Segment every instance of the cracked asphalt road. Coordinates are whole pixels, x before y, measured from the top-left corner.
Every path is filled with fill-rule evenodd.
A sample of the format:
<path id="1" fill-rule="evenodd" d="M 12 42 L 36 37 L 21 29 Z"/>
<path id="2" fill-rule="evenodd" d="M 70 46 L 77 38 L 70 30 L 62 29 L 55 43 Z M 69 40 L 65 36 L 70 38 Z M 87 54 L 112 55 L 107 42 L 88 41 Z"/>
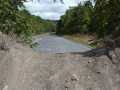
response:
<path id="1" fill-rule="evenodd" d="M 90 49 L 86 47 L 79 44 L 73 42 L 64 38 L 54 34 L 50 34 L 52 35 L 49 35 L 45 38 L 39 41 L 38 44 L 34 49 L 40 52 L 48 54 L 62 53 L 71 52 L 83 52 L 91 50 Z"/>

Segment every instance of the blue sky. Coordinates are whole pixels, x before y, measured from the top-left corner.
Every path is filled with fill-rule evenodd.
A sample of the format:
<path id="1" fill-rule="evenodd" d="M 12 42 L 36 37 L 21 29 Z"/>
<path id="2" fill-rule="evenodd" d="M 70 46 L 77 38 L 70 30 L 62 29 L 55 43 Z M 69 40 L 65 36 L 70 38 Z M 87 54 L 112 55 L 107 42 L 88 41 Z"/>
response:
<path id="1" fill-rule="evenodd" d="M 23 4 L 25 5 L 27 10 L 31 13 L 38 16 L 38 15 L 43 18 L 45 19 L 58 20 L 62 14 L 63 15 L 65 13 L 66 9 L 69 9 L 69 6 L 77 6 L 79 2 L 83 2 L 87 0 L 70 0 L 72 1 L 68 0 L 63 0 L 64 2 L 64 4 L 63 4 L 58 0 L 56 0 L 56 3 L 53 2 L 53 0 L 40 0 L 40 2 L 37 1 L 39 0 L 33 0 L 33 2 L 27 2 Z"/>

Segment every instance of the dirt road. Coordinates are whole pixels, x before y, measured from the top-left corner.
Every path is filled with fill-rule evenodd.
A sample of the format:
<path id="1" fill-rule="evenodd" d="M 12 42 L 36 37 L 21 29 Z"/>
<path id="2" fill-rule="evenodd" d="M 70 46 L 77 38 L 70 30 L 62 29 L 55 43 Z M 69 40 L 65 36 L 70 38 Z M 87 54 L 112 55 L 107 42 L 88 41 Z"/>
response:
<path id="1" fill-rule="evenodd" d="M 120 90 L 120 39 L 118 39 L 114 42 L 105 47 L 90 51 L 87 52 L 83 54 L 75 53 L 56 54 L 50 55 L 37 52 L 29 48 L 23 46 L 14 42 L 10 39 L 6 40 L 7 36 L 3 35 L 0 35 L 0 44 L 4 42 L 7 43 L 8 50 L 0 50 L 0 90 Z"/>

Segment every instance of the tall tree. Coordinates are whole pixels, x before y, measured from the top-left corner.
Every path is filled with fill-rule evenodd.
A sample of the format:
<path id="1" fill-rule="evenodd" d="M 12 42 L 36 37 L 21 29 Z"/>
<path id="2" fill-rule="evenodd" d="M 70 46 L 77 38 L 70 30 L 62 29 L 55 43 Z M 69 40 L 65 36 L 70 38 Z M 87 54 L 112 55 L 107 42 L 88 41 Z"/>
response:
<path id="1" fill-rule="evenodd" d="M 106 43 L 108 39 L 109 40 L 110 40 L 120 36 L 120 34 L 117 33 L 120 33 L 120 5 L 119 7 L 120 3 L 120 0 L 95 0 L 95 7 L 94 20 L 92 20 L 96 22 L 95 26 L 96 25 L 97 26 L 96 31 L 97 37 L 95 37 L 99 40 L 101 40 Z"/>

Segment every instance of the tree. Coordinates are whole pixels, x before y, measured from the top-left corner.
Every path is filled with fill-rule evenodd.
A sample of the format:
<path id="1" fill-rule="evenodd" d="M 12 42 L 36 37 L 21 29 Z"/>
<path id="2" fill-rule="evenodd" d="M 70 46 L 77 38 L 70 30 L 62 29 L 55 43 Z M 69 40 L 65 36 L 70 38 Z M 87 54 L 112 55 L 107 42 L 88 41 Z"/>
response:
<path id="1" fill-rule="evenodd" d="M 17 8 L 22 7 L 24 7 L 23 2 L 21 2 L 26 0 L 17 1 L 15 0 L 1 0 L 0 3 L 0 5 L 2 9 L 0 10 L 1 14 L 0 12 L 0 17 L 2 17 L 2 19 L 0 21 L 0 29 L 2 32 L 8 34 L 6 35 L 13 34 L 13 33 L 19 35 L 26 30 L 23 30 L 27 28 L 27 25 L 26 27 L 24 19 L 19 13 L 19 9 Z"/>
<path id="2" fill-rule="evenodd" d="M 63 14 L 58 22 L 57 29 L 57 33 L 60 34 L 72 34 L 79 33 L 83 34 L 84 33 L 88 33 L 89 31 L 90 22 L 91 18 L 91 14 L 93 11 L 93 6 L 91 1 L 87 1 L 85 2 L 82 4 L 83 3 L 78 3 L 78 5 L 74 7 L 69 7 L 69 8 L 66 12 L 64 16 Z"/>
<path id="3" fill-rule="evenodd" d="M 119 4 L 120 6 L 120 0 L 95 0 L 95 8 L 94 6 L 95 11 L 93 17 L 93 22 L 96 22 L 93 24 L 97 27 L 94 27 L 97 29 L 93 31 L 95 31 L 97 36 L 96 37 L 93 41 L 93 43 L 95 42 L 99 42 L 106 43 L 110 40 L 111 40 L 120 36 L 120 34 L 118 34 L 120 31 L 120 9 Z"/>
<path id="4" fill-rule="evenodd" d="M 25 13 L 28 14 L 27 16 L 31 17 L 30 16 L 30 13 L 26 10 L 25 9 L 22 11 L 24 14 L 22 14 L 20 10 L 18 9 L 21 8 L 25 8 L 23 4 L 23 2 L 27 2 L 27 0 L 0 0 L 0 18 L 1 16 L 0 25 L 0 31 L 8 35 L 17 34 L 15 35 L 20 36 L 22 34 L 23 37 L 28 37 L 28 34 L 29 36 L 32 29 L 28 27 L 32 27 L 27 24 L 27 20 L 29 21 L 28 17 L 27 17 L 24 15 Z M 59 1 L 63 2 L 62 0 Z M 53 1 L 56 2 L 56 0 Z"/>
<path id="5" fill-rule="evenodd" d="M 47 21 L 35 16 L 30 14 L 28 10 L 26 10 L 24 5 L 22 4 L 25 2 L 27 2 L 27 0 L 0 0 L 0 18 L 1 16 L 0 25 L 0 31 L 5 34 L 18 37 L 22 39 L 21 41 L 22 41 L 28 44 L 31 43 L 32 40 L 31 40 L 30 36 L 34 34 L 38 34 L 42 32 L 46 32 L 55 30 L 55 22 L 50 21 L 50 22 Z M 51 29 L 49 28 L 48 30 L 48 27 L 51 27 Z M 34 25 L 33 23 L 34 21 Z M 62 3 L 62 0 L 61 1 Z M 21 10 L 22 9 L 24 10 Z"/>

